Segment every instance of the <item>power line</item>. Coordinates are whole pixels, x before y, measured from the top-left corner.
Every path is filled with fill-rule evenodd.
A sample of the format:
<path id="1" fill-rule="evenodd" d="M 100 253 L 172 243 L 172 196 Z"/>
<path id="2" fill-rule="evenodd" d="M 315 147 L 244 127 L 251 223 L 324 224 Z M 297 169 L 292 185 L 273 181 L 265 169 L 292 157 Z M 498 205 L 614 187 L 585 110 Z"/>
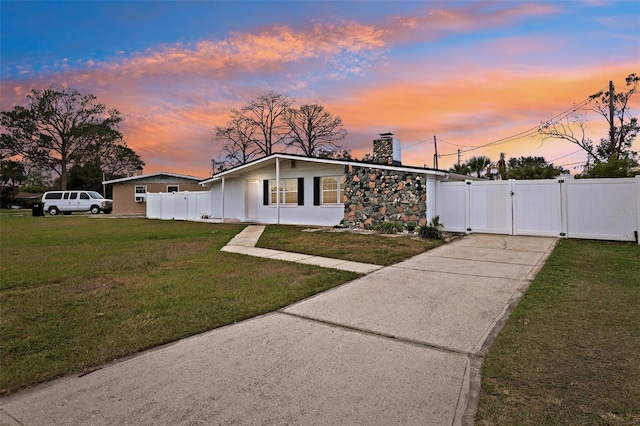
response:
<path id="1" fill-rule="evenodd" d="M 562 167 L 572 165 L 579 164 L 583 164 L 586 162 L 584 161 L 578 161 L 576 162 L 568 163 L 557 166 L 558 167 Z"/>
<path id="2" fill-rule="evenodd" d="M 558 121 L 562 119 L 591 102 L 591 97 L 589 97 L 547 120 L 533 127 L 522 132 L 481 145 L 466 150 L 460 151 L 463 153 L 473 151 L 484 147 L 500 145 L 506 143 L 528 136 L 531 136 L 534 132 L 537 134 L 539 130 L 543 125 Z M 441 154 L 440 157 L 455 155 L 459 155 L 458 151 L 457 153 Z M 606 87 L 601 90 L 605 90 L 607 86 Z"/>
<path id="3" fill-rule="evenodd" d="M 458 147 L 475 147 L 472 145 L 463 145 L 451 143 L 445 140 L 441 139 L 440 140 L 440 141 L 446 144 Z"/>
<path id="4" fill-rule="evenodd" d="M 424 140 L 422 141 L 421 141 L 408 145 L 402 147 L 403 150 L 419 145 L 425 143 L 429 142 L 429 140 Z"/>
<path id="5" fill-rule="evenodd" d="M 558 160 L 569 156 L 580 152 L 584 150 L 583 149 L 579 149 L 573 152 L 562 156 L 548 161 L 549 163 L 553 163 L 553 162 Z"/>

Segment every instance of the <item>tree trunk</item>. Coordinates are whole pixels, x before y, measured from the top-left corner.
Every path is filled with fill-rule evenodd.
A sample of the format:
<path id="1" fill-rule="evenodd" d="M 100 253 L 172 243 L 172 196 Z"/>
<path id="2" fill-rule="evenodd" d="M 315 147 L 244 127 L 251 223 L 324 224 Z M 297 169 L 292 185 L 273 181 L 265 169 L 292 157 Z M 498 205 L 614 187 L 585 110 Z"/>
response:
<path id="1" fill-rule="evenodd" d="M 67 190 L 67 188 L 68 174 L 66 169 L 66 165 L 63 164 L 61 168 L 60 181 L 61 186 L 61 190 Z"/>

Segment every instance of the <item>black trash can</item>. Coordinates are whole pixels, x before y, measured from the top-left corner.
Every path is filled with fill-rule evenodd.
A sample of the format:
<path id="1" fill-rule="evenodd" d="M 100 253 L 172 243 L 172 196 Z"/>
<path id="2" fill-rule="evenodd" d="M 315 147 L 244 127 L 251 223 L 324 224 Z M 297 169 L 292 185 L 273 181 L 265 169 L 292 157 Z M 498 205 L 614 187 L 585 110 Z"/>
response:
<path id="1" fill-rule="evenodd" d="M 32 216 L 36 217 L 37 216 L 44 216 L 44 208 L 43 204 L 35 203 L 37 204 L 33 204 L 32 209 Z"/>

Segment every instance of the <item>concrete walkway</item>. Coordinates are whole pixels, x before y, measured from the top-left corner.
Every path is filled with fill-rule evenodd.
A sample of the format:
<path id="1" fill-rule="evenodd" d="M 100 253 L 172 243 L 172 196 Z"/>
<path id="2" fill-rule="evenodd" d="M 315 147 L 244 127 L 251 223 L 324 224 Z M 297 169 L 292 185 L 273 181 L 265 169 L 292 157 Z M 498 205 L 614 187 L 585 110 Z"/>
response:
<path id="1" fill-rule="evenodd" d="M 471 424 L 479 386 L 478 369 L 483 355 L 509 309 L 516 303 L 555 245 L 555 239 L 474 234 L 414 257 L 288 307 L 276 312 L 195 336 L 108 365 L 88 375 L 67 377 L 0 400 L 0 425 L 38 425 L 267 424 L 444 425 Z"/>
<path id="2" fill-rule="evenodd" d="M 314 265 L 329 268 L 365 274 L 384 268 L 379 265 L 370 264 L 316 256 L 255 247 L 265 228 L 265 225 L 250 225 L 245 228 L 229 242 L 226 246 L 221 249 L 223 251 L 236 253 L 253 256 L 293 262 Z"/>

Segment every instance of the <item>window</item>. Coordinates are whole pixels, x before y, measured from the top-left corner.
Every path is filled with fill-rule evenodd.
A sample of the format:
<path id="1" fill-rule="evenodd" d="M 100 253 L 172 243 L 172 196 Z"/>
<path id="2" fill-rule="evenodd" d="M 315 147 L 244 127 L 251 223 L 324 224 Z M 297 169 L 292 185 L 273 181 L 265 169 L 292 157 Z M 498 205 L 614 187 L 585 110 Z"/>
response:
<path id="1" fill-rule="evenodd" d="M 177 185 L 167 185 L 167 192 L 179 192 L 179 186 Z"/>
<path id="2" fill-rule="evenodd" d="M 71 194 L 67 193 L 64 193 L 63 198 L 64 199 L 66 200 L 69 199 L 69 195 Z"/>
<path id="3" fill-rule="evenodd" d="M 135 202 L 138 203 L 142 203 L 146 201 L 146 186 L 135 186 Z"/>
<path id="4" fill-rule="evenodd" d="M 280 201 L 281 204 L 298 204 L 298 179 L 280 179 L 280 187 L 279 191 Z M 270 183 L 271 192 L 270 199 L 270 204 L 276 204 L 277 191 L 276 190 L 276 180 L 272 180 Z"/>
<path id="5" fill-rule="evenodd" d="M 332 177 L 321 177 L 321 192 L 322 196 L 321 200 L 321 204 L 338 204 L 342 202 L 342 196 L 344 192 L 343 185 L 340 183 L 343 178 L 334 176 Z"/>
<path id="6" fill-rule="evenodd" d="M 281 204 L 291 204 L 304 205 L 304 178 L 295 178 L 291 179 L 280 179 L 279 183 L 281 187 L 277 188 L 276 180 L 264 180 L 264 186 L 263 205 L 275 205 L 278 201 Z M 276 198 L 278 193 L 279 195 L 279 200 Z"/>
<path id="7" fill-rule="evenodd" d="M 73 200 L 77 199 L 78 193 L 73 192 L 72 194 L 71 192 L 69 198 Z"/>
<path id="8" fill-rule="evenodd" d="M 91 199 L 90 198 L 88 193 L 83 192 L 81 193 L 80 194 L 80 199 L 87 200 Z"/>
<path id="9" fill-rule="evenodd" d="M 62 199 L 63 193 L 61 192 L 53 192 L 45 194 L 45 199 Z"/>

